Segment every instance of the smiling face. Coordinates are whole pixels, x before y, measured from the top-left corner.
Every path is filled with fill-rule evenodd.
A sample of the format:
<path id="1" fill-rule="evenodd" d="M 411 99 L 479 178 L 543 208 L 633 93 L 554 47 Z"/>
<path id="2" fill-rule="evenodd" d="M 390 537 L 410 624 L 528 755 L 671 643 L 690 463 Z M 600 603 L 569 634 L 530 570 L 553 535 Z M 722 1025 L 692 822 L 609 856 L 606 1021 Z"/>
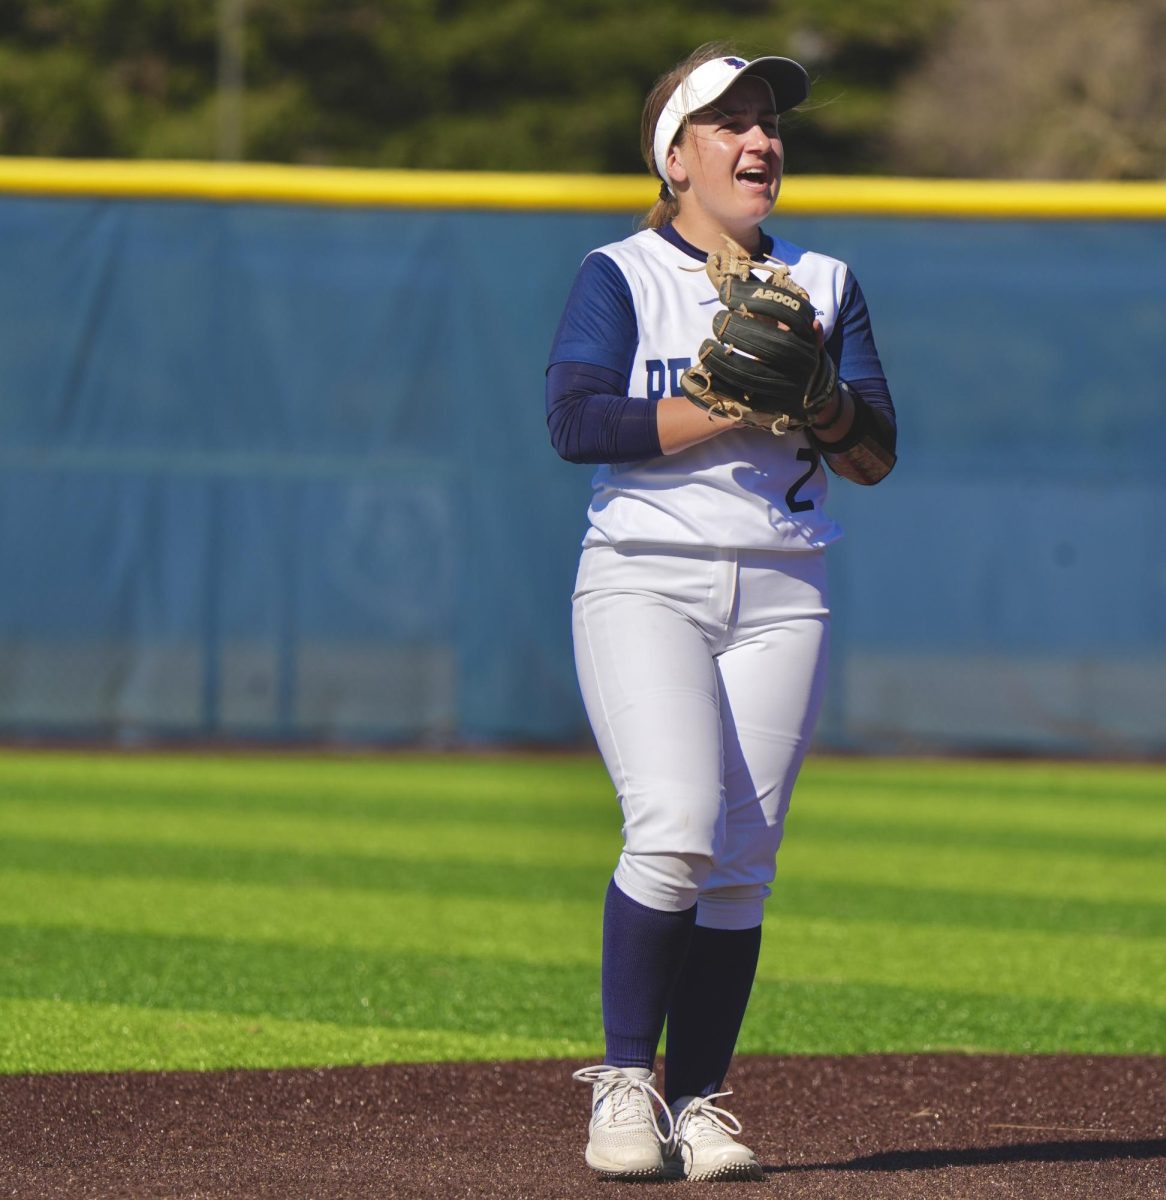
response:
<path id="1" fill-rule="evenodd" d="M 778 131 L 778 118 L 768 84 L 756 77 L 745 76 L 712 105 L 692 115 L 668 153 L 667 170 L 681 210 L 674 224 L 683 237 L 701 249 L 720 249 L 720 234 L 728 234 L 753 251 L 760 243 L 760 225 L 773 209 L 779 192 L 783 166 L 783 150 Z"/>

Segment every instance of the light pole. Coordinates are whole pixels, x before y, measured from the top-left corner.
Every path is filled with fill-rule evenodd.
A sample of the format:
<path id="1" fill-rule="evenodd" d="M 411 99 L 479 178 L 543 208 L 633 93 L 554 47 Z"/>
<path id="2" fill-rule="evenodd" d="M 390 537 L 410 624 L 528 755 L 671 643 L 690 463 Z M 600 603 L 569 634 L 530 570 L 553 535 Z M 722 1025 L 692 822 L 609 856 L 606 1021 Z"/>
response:
<path id="1" fill-rule="evenodd" d="M 242 158 L 244 146 L 243 124 L 244 62 L 244 10 L 246 0 L 218 0 L 217 119 L 217 159 L 222 160 L 237 160 Z"/>

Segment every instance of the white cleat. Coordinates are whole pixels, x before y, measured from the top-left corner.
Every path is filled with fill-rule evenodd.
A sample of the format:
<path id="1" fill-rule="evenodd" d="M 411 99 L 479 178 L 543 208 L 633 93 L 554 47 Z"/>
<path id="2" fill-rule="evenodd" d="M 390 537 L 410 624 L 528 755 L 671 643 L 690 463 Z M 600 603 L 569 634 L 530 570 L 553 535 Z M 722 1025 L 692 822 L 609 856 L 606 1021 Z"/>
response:
<path id="1" fill-rule="evenodd" d="M 681 1176 L 688 1180 L 762 1180 L 765 1174 L 753 1151 L 734 1139 L 743 1130 L 740 1122 L 728 1111 L 713 1104 L 714 1100 L 732 1094 L 728 1091 L 705 1097 L 681 1097 L 670 1106 L 675 1128 L 668 1174 L 673 1178 Z"/>
<path id="2" fill-rule="evenodd" d="M 667 1152 L 671 1144 L 672 1118 L 667 1105 L 654 1087 L 655 1076 L 645 1068 L 622 1068 L 600 1065 L 585 1068 L 572 1074 L 575 1080 L 593 1084 L 592 1114 L 585 1157 L 588 1166 L 607 1177 L 645 1180 L 665 1178 L 667 1172 Z M 666 1132 L 659 1127 L 655 1114 L 654 1104 L 662 1110 L 661 1119 L 666 1121 Z"/>

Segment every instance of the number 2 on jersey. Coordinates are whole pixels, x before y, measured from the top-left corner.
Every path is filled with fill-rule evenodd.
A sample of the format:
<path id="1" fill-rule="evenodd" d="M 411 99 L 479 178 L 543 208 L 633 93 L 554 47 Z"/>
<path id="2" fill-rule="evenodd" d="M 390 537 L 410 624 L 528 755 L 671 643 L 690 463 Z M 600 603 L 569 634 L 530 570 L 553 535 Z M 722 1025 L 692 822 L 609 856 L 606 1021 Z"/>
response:
<path id="1" fill-rule="evenodd" d="M 817 448 L 805 447 L 798 450 L 796 456 L 798 460 L 809 464 L 807 469 L 788 489 L 785 496 L 788 511 L 792 514 L 811 510 L 814 506 L 812 500 L 798 498 L 798 492 L 812 477 L 820 465 L 821 455 Z"/>

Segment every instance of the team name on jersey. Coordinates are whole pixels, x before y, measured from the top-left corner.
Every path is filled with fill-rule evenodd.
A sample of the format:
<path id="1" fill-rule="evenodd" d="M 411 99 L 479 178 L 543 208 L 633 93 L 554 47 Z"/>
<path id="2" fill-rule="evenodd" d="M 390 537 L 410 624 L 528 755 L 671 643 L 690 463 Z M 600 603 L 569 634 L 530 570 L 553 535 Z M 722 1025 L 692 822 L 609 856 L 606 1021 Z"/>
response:
<path id="1" fill-rule="evenodd" d="M 690 357 L 646 360 L 647 392 L 649 400 L 656 401 L 664 397 L 681 394 L 680 380 L 683 373 L 693 364 Z"/>

